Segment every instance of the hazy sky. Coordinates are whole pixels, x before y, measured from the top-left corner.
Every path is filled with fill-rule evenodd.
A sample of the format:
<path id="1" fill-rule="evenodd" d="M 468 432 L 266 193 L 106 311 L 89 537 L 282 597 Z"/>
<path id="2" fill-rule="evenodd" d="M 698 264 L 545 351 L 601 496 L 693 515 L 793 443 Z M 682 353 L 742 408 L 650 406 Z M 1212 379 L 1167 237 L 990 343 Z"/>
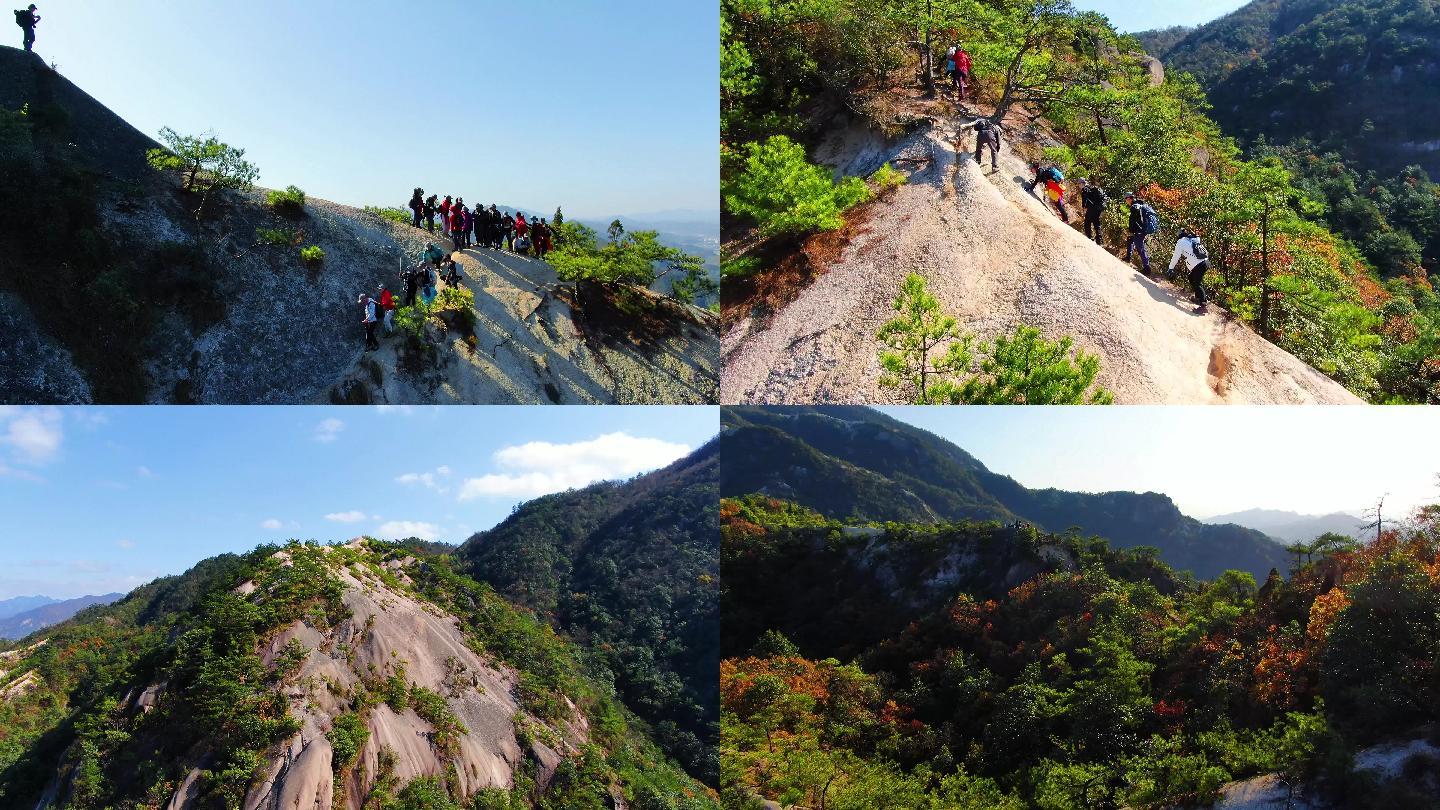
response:
<path id="1" fill-rule="evenodd" d="M 1075 0 L 1075 5 L 1081 9 L 1098 11 L 1106 15 L 1119 30 L 1131 33 L 1180 25 L 1193 26 L 1213 20 L 1245 5 L 1250 0 L 1189 0 L 1183 3 L 1172 0 Z"/>
<path id="2" fill-rule="evenodd" d="M 194 407 L 24 408 L 0 406 L 0 599 L 39 593 L 57 598 L 130 589 L 157 576 L 181 572 L 205 557 L 290 539 L 345 540 L 361 534 L 396 538 L 414 535 L 455 543 L 504 519 L 515 504 L 551 492 L 656 469 L 702 445 L 719 430 L 716 407 L 461 407 L 398 409 L 307 407 Z"/>
<path id="3" fill-rule="evenodd" d="M 1387 508 L 1397 517 L 1419 504 L 1440 502 L 1435 474 L 1440 473 L 1440 408 L 1378 408 L 1169 406 L 1064 408 L 934 407 L 881 408 L 889 415 L 941 435 L 972 454 L 993 471 L 1009 475 L 1028 487 L 1089 491 L 1155 491 L 1170 495 L 1186 514 L 1202 518 L 1256 507 L 1320 514 L 1336 511 L 1362 512 L 1388 492 Z"/>
<path id="4" fill-rule="evenodd" d="M 348 204 L 404 205 L 413 187 L 550 212 L 560 203 L 574 217 L 694 208 L 718 212 L 718 3 L 686 0 L 529 0 L 522 2 L 331 0 L 197 0 L 193 2 L 52 0 L 40 3 L 37 52 L 83 89 L 152 137 L 164 125 L 186 134 L 214 130 L 222 140 L 246 149 L 268 188 L 296 184 L 313 195 Z M 11 45 L 19 47 L 21 30 L 10 25 Z"/>

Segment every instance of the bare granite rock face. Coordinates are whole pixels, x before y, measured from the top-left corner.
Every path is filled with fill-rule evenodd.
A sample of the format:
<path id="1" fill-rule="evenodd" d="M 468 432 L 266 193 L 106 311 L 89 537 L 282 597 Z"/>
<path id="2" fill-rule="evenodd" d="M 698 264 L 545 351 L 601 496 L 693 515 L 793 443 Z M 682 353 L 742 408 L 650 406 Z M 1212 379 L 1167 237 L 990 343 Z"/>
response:
<path id="1" fill-rule="evenodd" d="M 392 588 L 363 566 L 335 567 L 345 587 L 343 602 L 353 615 L 326 630 L 299 620 L 268 639 L 260 653 L 268 665 L 298 644 L 304 654 L 297 671 L 284 685 L 292 716 L 300 719 L 301 731 L 271 753 L 262 778 L 252 786 L 242 805 L 244 810 L 329 810 L 338 796 L 347 810 L 357 810 L 385 772 L 402 785 L 418 777 L 451 775 L 466 797 L 486 787 L 510 788 L 515 768 L 528 760 L 536 764 L 537 781 L 543 785 L 556 765 L 585 741 L 589 724 L 582 716 L 545 734 L 559 749 L 537 742 L 522 747 L 515 725 L 518 720 L 536 728 L 546 725 L 523 710 L 512 694 L 519 677 L 514 670 L 475 652 L 467 643 L 456 619 L 422 599 Z M 398 713 L 383 702 L 370 708 L 365 718 L 370 737 L 351 768 L 336 769 L 329 734 L 337 717 L 354 711 L 351 691 L 364 680 L 395 675 L 444 697 L 448 708 L 465 729 L 448 755 L 437 743 L 434 727 L 409 707 Z M 414 558 L 387 564 L 388 572 L 403 578 Z M 183 790 L 172 799 L 173 810 L 192 807 Z M 247 582 L 237 592 L 255 594 L 255 583 Z M 276 552 L 282 565 L 289 562 L 287 552 Z"/>

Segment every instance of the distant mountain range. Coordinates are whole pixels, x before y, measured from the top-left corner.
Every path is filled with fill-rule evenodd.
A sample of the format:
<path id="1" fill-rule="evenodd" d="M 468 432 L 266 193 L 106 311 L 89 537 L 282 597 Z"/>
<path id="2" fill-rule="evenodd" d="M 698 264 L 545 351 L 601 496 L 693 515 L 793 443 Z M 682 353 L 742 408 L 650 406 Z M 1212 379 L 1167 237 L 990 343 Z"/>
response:
<path id="1" fill-rule="evenodd" d="M 1277 540 L 1287 543 L 1312 540 L 1328 532 L 1356 537 L 1365 520 L 1354 515 L 1339 512 L 1322 515 L 1311 515 L 1279 510 L 1251 509 L 1233 513 L 1214 516 L 1203 521 L 1208 524 L 1235 524 L 1260 531 Z"/>
<path id="2" fill-rule="evenodd" d="M 1114 548 L 1155 547 L 1164 563 L 1208 580 L 1228 569 L 1248 571 L 1262 582 L 1272 568 L 1288 570 L 1288 556 L 1281 545 L 1259 531 L 1237 525 L 1211 525 L 1183 515 L 1167 495 L 1150 492 L 1077 493 L 1053 489 L 1030 489 L 1011 478 L 989 471 L 982 463 L 949 441 L 864 407 L 832 407 L 722 408 L 721 495 L 726 498 L 758 493 L 796 502 L 833 519 L 930 523 L 967 519 L 1030 523 L 1054 533 L 1077 527 L 1082 533 L 1104 537 Z"/>
<path id="3" fill-rule="evenodd" d="M 44 596 L 20 597 L 0 602 L 0 639 L 7 640 L 21 639 L 36 631 L 69 619 L 82 610 L 88 607 L 113 603 L 124 596 L 119 593 L 110 593 L 103 595 L 89 595 L 66 600 L 59 600 Z M 17 606 L 23 606 L 18 612 L 11 609 Z"/>

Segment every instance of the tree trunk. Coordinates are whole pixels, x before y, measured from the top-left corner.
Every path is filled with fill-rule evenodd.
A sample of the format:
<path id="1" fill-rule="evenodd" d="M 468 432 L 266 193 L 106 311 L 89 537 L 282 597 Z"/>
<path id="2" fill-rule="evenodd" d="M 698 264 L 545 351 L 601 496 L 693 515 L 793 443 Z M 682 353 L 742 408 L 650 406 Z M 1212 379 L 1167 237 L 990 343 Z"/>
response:
<path id="1" fill-rule="evenodd" d="M 922 67 L 924 71 L 924 81 L 928 97 L 934 97 L 937 93 L 933 68 L 933 50 L 931 38 L 931 25 L 933 14 L 933 5 L 932 0 L 927 0 L 927 14 L 925 22 L 925 35 L 924 39 L 925 49 L 922 61 Z"/>
<path id="2" fill-rule="evenodd" d="M 1270 206 L 1267 201 L 1262 216 L 1262 273 L 1260 327 L 1261 335 L 1268 339 L 1270 335 L 1270 276 L 1268 250 L 1268 227 L 1270 215 Z"/>

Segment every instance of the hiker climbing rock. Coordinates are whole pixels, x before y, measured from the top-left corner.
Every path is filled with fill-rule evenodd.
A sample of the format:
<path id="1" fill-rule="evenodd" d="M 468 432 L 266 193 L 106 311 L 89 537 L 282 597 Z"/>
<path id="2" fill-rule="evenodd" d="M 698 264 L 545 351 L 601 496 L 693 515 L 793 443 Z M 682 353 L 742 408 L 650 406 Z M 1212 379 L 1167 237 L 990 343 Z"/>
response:
<path id="1" fill-rule="evenodd" d="M 445 270 L 442 279 L 447 286 L 453 286 L 459 283 L 461 276 L 458 262 L 453 254 L 449 259 L 445 266 Z"/>
<path id="2" fill-rule="evenodd" d="M 408 205 L 413 214 L 413 227 L 418 228 L 422 227 L 422 218 L 424 210 L 423 189 L 416 188 Z"/>
<path id="3" fill-rule="evenodd" d="M 1064 200 L 1064 188 L 1060 183 L 1053 179 L 1047 179 L 1045 182 L 1045 190 L 1046 198 L 1056 210 L 1062 220 L 1068 224 L 1070 219 L 1068 210 L 1065 205 Z"/>
<path id="4" fill-rule="evenodd" d="M 357 302 L 362 308 L 363 313 L 362 320 L 365 331 L 365 352 L 379 349 L 379 343 L 375 333 L 377 321 L 376 312 L 376 302 L 366 294 L 362 293 Z"/>
<path id="5" fill-rule="evenodd" d="M 25 51 L 29 52 L 33 51 L 33 45 L 35 41 L 35 28 L 42 18 L 36 12 L 37 6 L 31 3 L 26 10 L 15 10 L 16 24 L 23 28 L 23 46 Z"/>
<path id="6" fill-rule="evenodd" d="M 1101 217 L 1108 204 L 1108 199 L 1104 191 L 1098 186 L 1090 185 L 1087 178 L 1081 178 L 1079 182 L 1081 190 L 1080 195 L 1081 205 L 1084 217 L 1084 233 L 1087 239 L 1093 238 L 1097 245 L 1104 246 L 1102 231 Z"/>
<path id="7" fill-rule="evenodd" d="M 1181 228 L 1169 266 L 1169 272 L 1173 275 L 1178 264 L 1183 260 L 1189 270 L 1189 280 L 1197 303 L 1196 314 L 1206 312 L 1207 304 L 1203 281 L 1205 273 L 1208 268 L 1208 252 L 1198 236 L 1186 228 Z"/>
<path id="8" fill-rule="evenodd" d="M 961 129 L 975 129 L 976 135 L 975 160 L 978 166 L 982 164 L 984 146 L 989 146 L 992 166 L 992 171 L 998 171 L 998 154 L 1001 143 L 1001 125 L 987 118 L 982 117 Z"/>
<path id="9" fill-rule="evenodd" d="M 1152 207 L 1138 198 L 1135 194 L 1127 192 L 1125 198 L 1129 210 L 1128 229 L 1128 236 L 1124 261 L 1128 263 L 1132 261 L 1132 255 L 1137 251 L 1142 263 L 1142 273 L 1149 277 L 1151 270 L 1145 239 L 1148 236 L 1159 231 L 1158 215 Z"/>
<path id="10" fill-rule="evenodd" d="M 443 251 L 431 241 L 420 254 L 418 260 L 421 265 L 429 264 L 438 269 L 445 255 Z"/>
<path id="11" fill-rule="evenodd" d="M 1025 185 L 1026 191 L 1033 194 L 1037 187 L 1042 187 L 1048 182 L 1064 183 L 1065 179 L 1063 172 L 1056 166 L 1052 165 L 1047 166 L 1037 163 L 1032 163 L 1031 168 L 1034 174 L 1033 179 Z"/>

